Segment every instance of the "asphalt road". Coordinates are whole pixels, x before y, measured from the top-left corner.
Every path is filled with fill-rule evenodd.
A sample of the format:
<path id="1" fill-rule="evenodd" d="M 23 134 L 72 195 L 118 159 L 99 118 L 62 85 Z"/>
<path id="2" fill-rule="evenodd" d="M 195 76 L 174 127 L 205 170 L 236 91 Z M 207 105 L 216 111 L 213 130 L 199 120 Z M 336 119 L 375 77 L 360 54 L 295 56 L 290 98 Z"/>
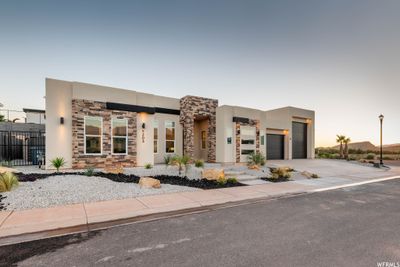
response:
<path id="1" fill-rule="evenodd" d="M 179 217 L 133 224 L 96 232 L 86 235 L 77 235 L 27 243 L 0 248 L 0 264 L 9 266 L 13 264 L 20 266 L 378 266 L 377 263 L 386 262 L 400 264 L 400 179 L 349 188 L 274 200 Z"/>

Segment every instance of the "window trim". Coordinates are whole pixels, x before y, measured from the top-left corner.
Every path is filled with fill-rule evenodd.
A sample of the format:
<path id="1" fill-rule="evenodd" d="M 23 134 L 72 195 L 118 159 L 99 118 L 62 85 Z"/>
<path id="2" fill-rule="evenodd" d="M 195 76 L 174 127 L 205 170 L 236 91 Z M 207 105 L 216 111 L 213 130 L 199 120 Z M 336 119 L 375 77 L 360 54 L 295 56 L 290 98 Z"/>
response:
<path id="1" fill-rule="evenodd" d="M 165 154 L 175 154 L 176 152 L 176 122 L 171 120 L 165 120 L 164 124 L 165 130 Z M 168 139 L 167 138 L 167 128 L 173 128 L 174 130 L 174 140 Z M 173 141 L 174 143 L 173 149 L 174 147 L 174 152 L 167 152 L 167 144 L 168 140 L 169 142 Z M 173 123 L 174 127 L 166 127 L 167 123 Z"/>
<path id="2" fill-rule="evenodd" d="M 153 120 L 153 154 L 155 155 L 159 154 L 159 138 L 160 132 L 159 121 L 157 120 Z M 154 139 L 154 129 L 157 129 L 157 139 Z M 156 148 L 157 148 L 156 152 L 154 152 L 154 141 L 158 142 L 157 143 Z M 157 127 L 154 126 L 157 125 Z"/>
<path id="3" fill-rule="evenodd" d="M 103 155 L 103 117 L 99 116 L 84 116 L 84 155 L 90 156 L 94 155 L 95 156 Z M 89 118 L 96 118 L 100 119 L 101 126 L 100 127 L 100 135 L 87 135 L 86 132 L 86 119 Z M 86 138 L 87 136 L 92 137 L 100 137 L 100 153 L 87 153 L 86 150 Z"/>
<path id="4" fill-rule="evenodd" d="M 111 119 L 111 154 L 114 155 L 128 155 L 128 119 L 126 118 L 119 118 L 115 117 Z M 115 120 L 125 120 L 126 133 L 125 137 L 126 141 L 125 148 L 126 152 L 124 153 L 114 153 L 114 142 L 113 125 L 113 121 Z M 115 136 L 115 138 L 125 138 L 122 136 Z"/>

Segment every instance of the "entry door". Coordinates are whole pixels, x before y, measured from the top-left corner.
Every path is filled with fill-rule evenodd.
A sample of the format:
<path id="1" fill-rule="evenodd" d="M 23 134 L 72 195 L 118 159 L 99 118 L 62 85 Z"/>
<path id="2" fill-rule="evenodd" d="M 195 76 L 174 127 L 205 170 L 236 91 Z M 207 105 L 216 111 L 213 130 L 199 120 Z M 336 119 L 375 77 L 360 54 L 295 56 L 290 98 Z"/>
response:
<path id="1" fill-rule="evenodd" d="M 298 159 L 307 158 L 307 125 L 306 123 L 296 122 L 292 122 L 292 156 L 294 159 Z"/>
<path id="2" fill-rule="evenodd" d="M 274 134 L 267 134 L 267 159 L 284 159 L 284 135 Z"/>

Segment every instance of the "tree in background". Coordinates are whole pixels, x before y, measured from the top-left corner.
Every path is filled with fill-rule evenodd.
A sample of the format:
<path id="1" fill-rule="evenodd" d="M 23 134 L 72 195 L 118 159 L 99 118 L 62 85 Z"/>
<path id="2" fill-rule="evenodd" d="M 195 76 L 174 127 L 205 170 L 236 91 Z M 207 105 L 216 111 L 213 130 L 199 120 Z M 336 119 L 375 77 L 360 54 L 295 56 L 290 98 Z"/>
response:
<path id="1" fill-rule="evenodd" d="M 5 120 L 4 115 L 1 115 L 0 113 L 0 122 L 5 122 Z"/>
<path id="2" fill-rule="evenodd" d="M 337 135 L 336 142 L 340 144 L 340 158 L 341 158 L 345 157 L 343 155 L 343 148 L 344 140 L 347 138 L 343 135 Z"/>
<path id="3" fill-rule="evenodd" d="M 344 155 L 347 160 L 348 158 L 349 152 L 348 145 L 351 141 L 351 139 L 349 137 L 345 137 L 343 140 L 344 146 Z"/>

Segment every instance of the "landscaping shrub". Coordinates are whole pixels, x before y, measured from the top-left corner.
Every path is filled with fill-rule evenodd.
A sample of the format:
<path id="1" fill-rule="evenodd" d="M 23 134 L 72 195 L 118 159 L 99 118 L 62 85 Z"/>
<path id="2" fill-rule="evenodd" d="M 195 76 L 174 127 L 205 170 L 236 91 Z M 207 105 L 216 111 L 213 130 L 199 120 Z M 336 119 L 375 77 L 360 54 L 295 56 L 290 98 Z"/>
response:
<path id="1" fill-rule="evenodd" d="M 266 161 L 265 156 L 259 152 L 255 153 L 251 153 L 247 158 L 247 162 L 248 166 L 252 166 L 255 165 L 260 166 L 264 166 Z"/>
<path id="2" fill-rule="evenodd" d="M 59 169 L 63 167 L 64 165 L 65 167 L 66 162 L 64 158 L 62 157 L 57 157 L 55 158 L 51 160 L 50 159 L 51 166 L 55 167 L 57 172 L 59 172 Z"/>
<path id="3" fill-rule="evenodd" d="M 88 176 L 89 177 L 94 175 L 94 168 L 92 167 L 88 167 L 84 173 L 84 175 Z"/>
<path id="4" fill-rule="evenodd" d="M 271 174 L 271 178 L 274 179 L 287 179 L 291 178 L 290 168 L 287 168 L 281 167 L 279 168 L 270 168 Z"/>
<path id="5" fill-rule="evenodd" d="M 225 185 L 227 183 L 227 179 L 226 178 L 221 176 L 221 178 L 220 176 L 217 180 L 217 183 L 220 185 Z"/>
<path id="6" fill-rule="evenodd" d="M 0 175 L 0 192 L 2 192 L 11 191 L 13 187 L 18 186 L 19 182 L 18 183 L 18 178 L 14 173 L 8 172 L 6 172 Z"/>
<path id="7" fill-rule="evenodd" d="M 233 177 L 232 178 L 228 178 L 227 181 L 227 183 L 232 183 L 233 184 L 238 183 L 238 182 L 237 178 Z"/>
<path id="8" fill-rule="evenodd" d="M 365 157 L 365 159 L 370 160 L 376 159 L 375 158 L 375 154 L 373 153 L 368 153 Z"/>
<path id="9" fill-rule="evenodd" d="M 151 169 L 153 167 L 152 164 L 148 163 L 147 163 L 144 165 L 145 169 Z"/>
<path id="10" fill-rule="evenodd" d="M 202 160 L 196 160 L 195 163 L 195 167 L 199 168 L 203 168 L 204 166 L 204 161 Z"/>
<path id="11" fill-rule="evenodd" d="M 312 175 L 311 173 L 311 178 L 314 178 L 315 179 L 320 177 L 316 174 L 314 172 Z"/>

